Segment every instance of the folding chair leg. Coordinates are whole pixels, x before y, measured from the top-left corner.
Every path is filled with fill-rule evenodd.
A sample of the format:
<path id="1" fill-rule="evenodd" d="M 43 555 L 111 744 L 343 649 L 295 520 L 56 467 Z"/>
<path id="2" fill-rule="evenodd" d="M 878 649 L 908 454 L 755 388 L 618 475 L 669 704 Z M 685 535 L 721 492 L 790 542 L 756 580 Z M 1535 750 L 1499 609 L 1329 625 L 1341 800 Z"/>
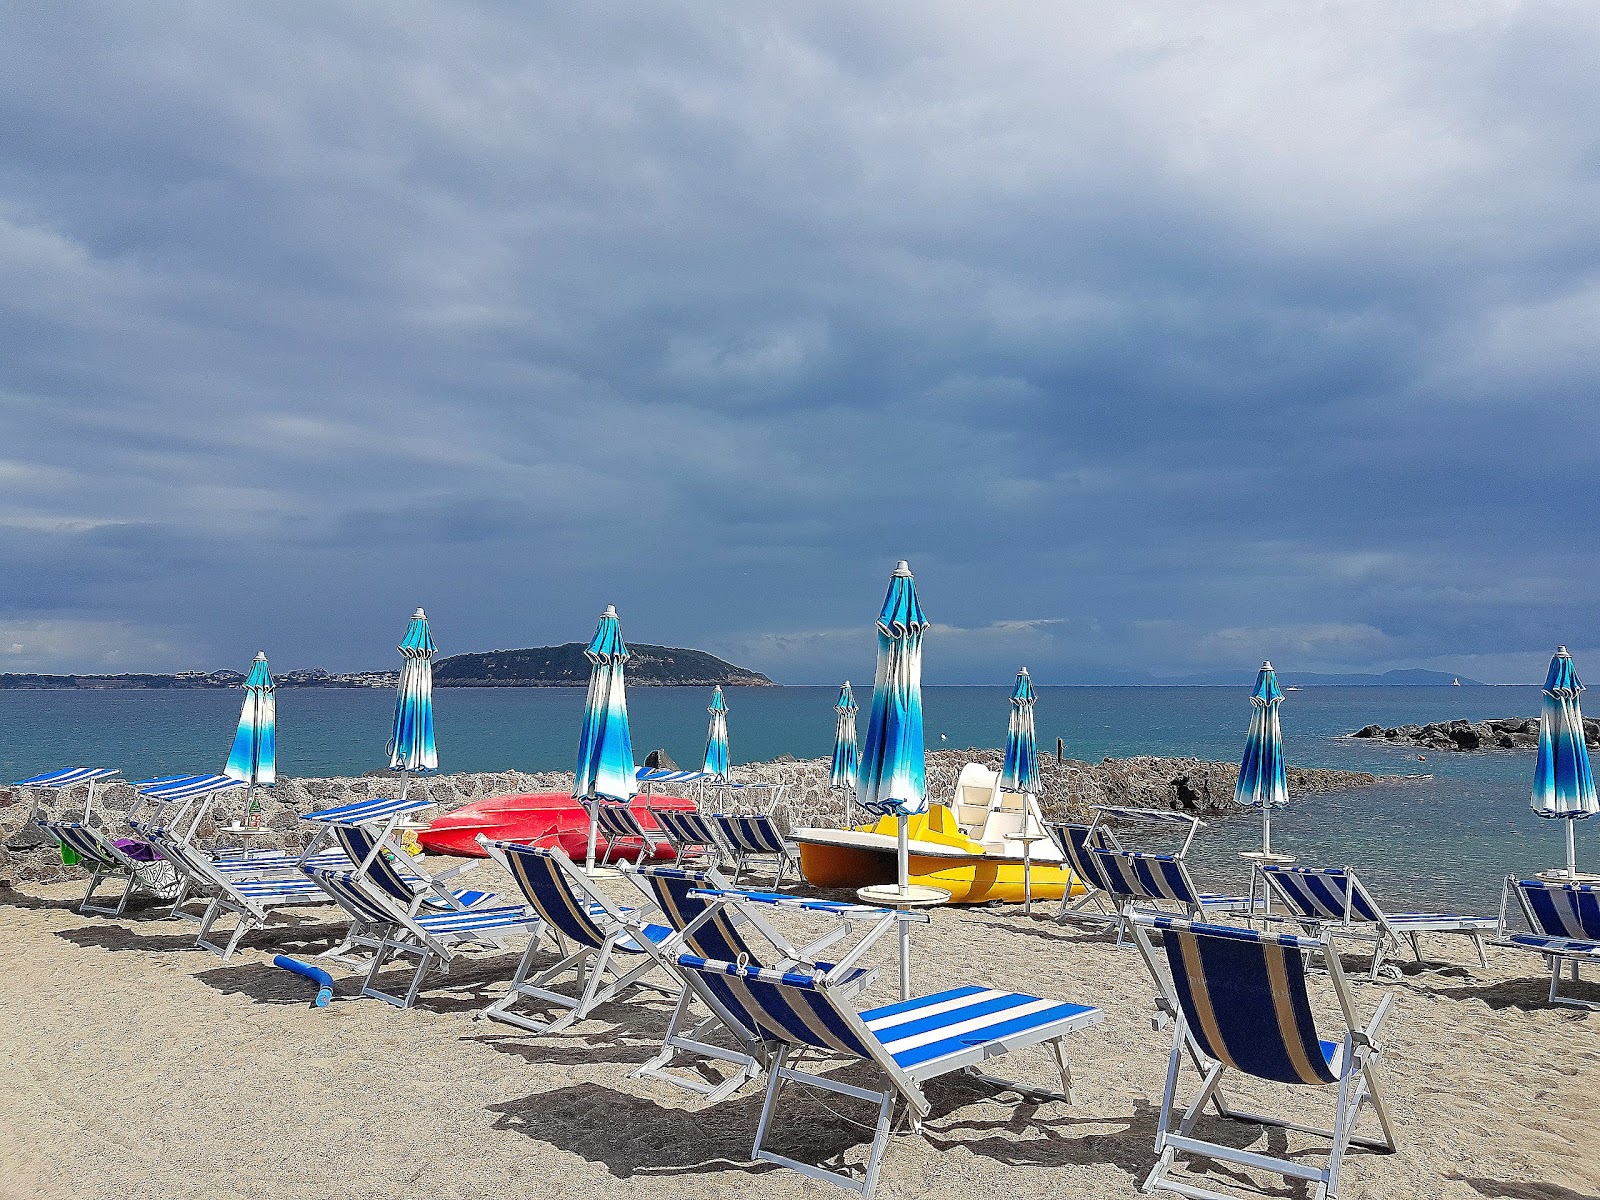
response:
<path id="1" fill-rule="evenodd" d="M 788 1068 L 789 1046 L 781 1046 L 772 1065 L 752 1154 L 754 1159 L 790 1168 L 814 1179 L 832 1183 L 869 1197 L 875 1186 L 883 1154 L 892 1135 L 895 1093 L 892 1089 L 876 1092 Z M 789 1080 L 832 1092 L 878 1103 L 879 1110 L 865 1167 L 864 1177 L 858 1180 L 849 1175 L 789 1158 L 765 1148 L 765 1142 L 782 1086 Z"/>

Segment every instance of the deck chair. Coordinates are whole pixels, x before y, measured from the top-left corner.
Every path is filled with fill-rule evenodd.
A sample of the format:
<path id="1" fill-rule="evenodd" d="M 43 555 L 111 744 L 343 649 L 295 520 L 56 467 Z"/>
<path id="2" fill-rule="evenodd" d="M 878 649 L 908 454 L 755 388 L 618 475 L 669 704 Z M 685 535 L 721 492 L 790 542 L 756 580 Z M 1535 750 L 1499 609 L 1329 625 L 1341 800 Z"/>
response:
<path id="1" fill-rule="evenodd" d="M 681 968 L 715 980 L 742 1020 L 773 1045 L 768 1084 L 752 1156 L 867 1195 L 874 1189 L 882 1156 L 902 1110 L 918 1133 L 931 1106 L 921 1087 L 929 1080 L 960 1070 L 999 1088 L 1038 1098 L 1070 1099 L 1071 1077 L 1059 1044 L 1065 1035 L 1100 1021 L 1097 1008 L 979 987 L 961 987 L 860 1012 L 843 1002 L 834 985 L 814 967 L 774 969 L 683 954 L 677 959 Z M 781 1091 L 789 1083 L 878 1104 L 878 1114 L 862 1177 L 795 1160 L 766 1148 L 767 1133 L 777 1119 Z M 1062 1083 L 1060 1093 L 981 1075 L 978 1065 L 1000 1054 L 1043 1043 L 1050 1047 Z M 863 1061 L 876 1069 L 880 1086 L 871 1089 L 800 1069 L 792 1062 L 807 1054 Z"/>
<path id="2" fill-rule="evenodd" d="M 218 953 L 226 962 L 247 933 L 270 922 L 272 908 L 302 907 L 329 903 L 329 899 L 311 880 L 301 877 L 275 876 L 239 878 L 217 870 L 207 854 L 185 844 L 171 831 L 152 830 L 152 843 L 159 853 L 192 880 L 191 894 L 210 899 L 199 919 L 198 946 Z M 225 945 L 218 945 L 210 939 L 217 922 L 228 915 L 234 918 L 236 926 Z"/>
<path id="3" fill-rule="evenodd" d="M 1559 988 L 1564 967 L 1570 967 L 1571 981 L 1578 983 L 1582 965 L 1600 965 L 1600 885 L 1518 878 L 1512 875 L 1505 880 L 1501 909 L 1501 926 L 1504 930 L 1510 895 L 1515 895 L 1530 932 L 1502 936 L 1493 944 L 1543 954 L 1551 970 L 1549 1003 L 1600 1010 L 1600 1004 L 1561 994 Z"/>
<path id="4" fill-rule="evenodd" d="M 166 862 L 145 862 L 134 859 L 111 839 L 89 825 L 81 822 L 39 820 L 37 824 L 78 856 L 79 864 L 90 871 L 90 879 L 77 912 L 81 913 L 121 917 L 135 891 L 161 901 L 170 900 L 179 893 L 180 884 L 176 869 Z M 114 906 L 93 903 L 94 892 L 103 880 L 122 880 L 123 888 Z"/>
<path id="5" fill-rule="evenodd" d="M 723 846 L 732 856 L 734 868 L 733 880 L 736 884 L 753 859 L 772 858 L 775 888 L 781 888 L 784 876 L 789 868 L 798 863 L 798 848 L 784 838 L 774 818 L 767 814 L 720 813 L 712 815 L 711 820 Z"/>
<path id="6" fill-rule="evenodd" d="M 493 842 L 479 834 L 478 844 L 514 877 L 527 900 L 556 940 L 559 960 L 529 979 L 538 940 L 528 945 L 505 995 L 476 1013 L 475 1018 L 496 1020 L 538 1033 L 554 1033 L 588 1017 L 594 1009 L 639 986 L 676 1000 L 678 992 L 676 975 L 671 988 L 652 983 L 646 978 L 662 965 L 655 948 L 674 936 L 669 926 L 646 921 L 638 911 L 624 911 L 592 886 L 588 878 L 558 847 L 541 848 L 510 842 Z M 526 997 L 567 1010 L 559 1019 L 540 1021 L 511 1010 Z M 554 984 L 569 972 L 575 975 L 575 992 L 558 991 Z"/>
<path id="7" fill-rule="evenodd" d="M 731 857 L 722 847 L 717 833 L 709 818 L 696 811 L 648 807 L 649 811 L 676 855 L 673 865 L 682 869 L 688 859 L 697 859 L 709 869 L 719 866 L 724 857 Z"/>
<path id="8" fill-rule="evenodd" d="M 1382 1095 L 1376 1060 L 1382 1050 L 1377 1036 L 1395 997 L 1386 994 L 1365 1026 L 1359 1023 L 1332 941 L 1192 922 L 1141 912 L 1133 918 L 1141 930 L 1160 932 L 1169 981 L 1162 981 L 1178 999 L 1178 1010 L 1155 1143 L 1157 1162 L 1140 1186 L 1140 1191 L 1166 1191 L 1203 1200 L 1229 1200 L 1229 1195 L 1171 1176 L 1178 1155 L 1265 1171 L 1313 1184 L 1312 1200 L 1334 1200 L 1341 1163 L 1351 1144 L 1387 1153 L 1397 1148 L 1389 1113 Z M 1229 1071 L 1288 1086 L 1338 1086 L 1332 1128 L 1307 1127 L 1268 1116 L 1228 1111 L 1232 1120 L 1326 1137 L 1331 1144 L 1325 1168 L 1206 1140 L 1193 1130 L 1206 1103 Z M 1325 961 L 1343 1022 L 1338 1041 L 1322 1040 L 1309 1004 L 1306 957 L 1318 954 Z M 1193 1046 L 1203 1054 L 1202 1082 L 1190 1105 L 1178 1115 L 1175 1094 L 1182 1060 Z M 1369 1139 L 1355 1133 L 1362 1104 L 1371 1105 L 1383 1136 Z"/>
<path id="9" fill-rule="evenodd" d="M 636 857 L 639 861 L 655 857 L 664 850 L 674 849 L 670 840 L 660 830 L 646 830 L 635 812 L 626 803 L 600 802 L 596 809 L 596 824 L 606 840 L 606 850 L 601 865 L 608 865 L 619 850 L 636 848 Z"/>
<path id="10" fill-rule="evenodd" d="M 1102 830 L 1097 832 L 1088 825 L 1073 823 L 1046 823 L 1045 828 L 1058 848 L 1076 880 L 1085 886 L 1084 895 L 1074 896 L 1070 887 L 1064 893 L 1054 919 L 1059 923 L 1082 923 L 1111 927 L 1120 924 L 1119 911 L 1111 898 L 1108 883 L 1091 851 L 1091 846 L 1109 844 L 1100 840 L 1106 833 Z"/>
<path id="11" fill-rule="evenodd" d="M 1258 865 L 1271 891 L 1286 906 L 1283 913 L 1256 913 L 1263 920 L 1286 921 L 1299 926 L 1313 937 L 1328 935 L 1371 942 L 1374 948 L 1368 976 L 1375 981 L 1386 957 L 1399 948 L 1403 939 L 1409 942 L 1416 961 L 1421 962 L 1420 935 L 1424 933 L 1448 933 L 1468 937 L 1473 943 L 1481 966 L 1487 967 L 1483 937 L 1500 929 L 1499 919 L 1415 912 L 1386 913 L 1351 868 L 1295 867 L 1263 863 Z"/>
<path id="12" fill-rule="evenodd" d="M 504 936 L 527 931 L 536 943 L 543 925 L 536 914 L 523 907 L 501 903 L 493 895 L 477 906 L 466 910 L 443 908 L 413 914 L 405 903 L 376 887 L 370 879 L 349 871 L 330 871 L 307 867 L 307 879 L 345 910 L 367 931 L 364 936 L 374 947 L 360 995 L 379 999 L 400 1008 L 412 1008 L 431 971 L 446 974 L 459 948 L 470 945 L 504 950 Z M 404 995 L 387 992 L 375 986 L 375 979 L 391 960 L 411 958 L 417 960 Z"/>
<path id="13" fill-rule="evenodd" d="M 673 867 L 643 867 L 629 873 L 677 934 L 671 959 L 675 967 L 678 948 L 702 958 L 784 968 L 804 964 L 831 974 L 837 965 L 815 960 L 816 951 L 839 940 L 831 930 L 811 946 L 798 948 L 760 916 L 736 903 L 731 906 L 720 902 L 722 895 L 748 901 L 749 895 L 727 892 L 727 882 L 717 871 L 693 872 Z M 716 1104 L 734 1093 L 769 1064 L 765 1040 L 741 1021 L 721 979 L 692 972 L 680 972 L 685 985 L 668 1025 L 661 1051 L 632 1074 L 636 1078 L 655 1078 L 704 1096 L 707 1104 Z M 677 1072 L 672 1066 L 680 1055 L 732 1064 L 736 1071 L 716 1083 L 695 1071 Z M 837 982 L 842 994 L 852 994 L 868 986 L 877 972 L 848 965 Z M 706 1041 L 719 1027 L 738 1044 L 732 1049 Z M 818 911 L 860 907 L 828 902 L 812 902 Z M 693 1001 L 700 1001 L 710 1015 L 693 1022 Z"/>
<path id="14" fill-rule="evenodd" d="M 1246 897 L 1200 891 L 1190 875 L 1182 855 L 1134 851 L 1091 845 L 1090 854 L 1119 912 L 1118 946 L 1122 946 L 1134 911 L 1160 911 L 1163 904 L 1178 904 L 1191 919 L 1204 919 L 1216 915 L 1251 911 L 1251 901 Z"/>

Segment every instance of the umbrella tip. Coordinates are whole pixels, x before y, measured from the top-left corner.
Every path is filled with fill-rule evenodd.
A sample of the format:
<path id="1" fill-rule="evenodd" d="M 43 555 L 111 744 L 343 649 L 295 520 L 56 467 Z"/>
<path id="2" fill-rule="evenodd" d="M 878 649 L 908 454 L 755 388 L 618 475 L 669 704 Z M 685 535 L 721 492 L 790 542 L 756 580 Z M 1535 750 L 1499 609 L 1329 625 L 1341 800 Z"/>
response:
<path id="1" fill-rule="evenodd" d="M 618 614 L 614 604 L 608 604 L 603 611 L 601 615 L 602 619 L 607 618 L 617 618 Z"/>
<path id="2" fill-rule="evenodd" d="M 894 577 L 911 577 L 912 573 L 909 567 L 908 561 L 902 559 L 897 562 L 896 567 L 893 573 Z"/>
<path id="3" fill-rule="evenodd" d="M 1024 675 L 1029 675 L 1028 669 L 1025 665 L 1020 668 L 1019 674 Z"/>
<path id="4" fill-rule="evenodd" d="M 415 611 L 412 618 L 414 620 L 426 620 L 426 615 L 425 611 L 422 607 L 418 607 Z"/>
<path id="5" fill-rule="evenodd" d="M 1272 663 L 1268 660 L 1264 660 L 1262 666 L 1262 670 L 1273 670 Z"/>
<path id="6" fill-rule="evenodd" d="M 1565 644 L 1558 647 L 1557 656 L 1560 657 L 1571 657 Z"/>
<path id="7" fill-rule="evenodd" d="M 259 651 L 255 657 L 255 661 L 259 661 L 263 662 L 267 661 L 267 657 L 265 651 Z"/>

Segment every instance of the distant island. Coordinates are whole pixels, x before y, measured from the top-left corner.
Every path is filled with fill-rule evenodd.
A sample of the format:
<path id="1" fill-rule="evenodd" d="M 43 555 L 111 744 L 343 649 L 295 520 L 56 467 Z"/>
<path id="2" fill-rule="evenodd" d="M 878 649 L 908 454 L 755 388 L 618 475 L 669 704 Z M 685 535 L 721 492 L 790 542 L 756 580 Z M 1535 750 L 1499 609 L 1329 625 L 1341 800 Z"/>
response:
<path id="1" fill-rule="evenodd" d="M 586 643 L 574 642 L 563 645 L 462 654 L 439 659 L 434 665 L 434 684 L 439 687 L 550 687 L 587 685 L 590 667 L 583 653 Z M 627 683 L 636 686 L 777 686 L 770 678 L 698 650 L 635 644 L 627 668 Z M 170 674 L 140 673 L 59 675 L 22 673 L 0 674 L 0 690 L 144 690 L 232 688 L 241 686 L 245 677 L 241 671 L 183 671 Z M 398 681 L 398 671 L 334 673 L 314 668 L 275 673 L 274 681 L 278 687 L 343 688 L 393 688 Z"/>
<path id="2" fill-rule="evenodd" d="M 1446 672 L 1418 669 L 1398 669 L 1379 674 L 1346 674 L 1297 672 L 1292 669 L 1283 669 L 1276 672 L 1278 683 L 1284 687 L 1325 686 L 1487 686 L 1476 680 Z M 1251 686 L 1256 678 L 1256 671 L 1213 673 L 1163 680 L 1167 685 Z"/>

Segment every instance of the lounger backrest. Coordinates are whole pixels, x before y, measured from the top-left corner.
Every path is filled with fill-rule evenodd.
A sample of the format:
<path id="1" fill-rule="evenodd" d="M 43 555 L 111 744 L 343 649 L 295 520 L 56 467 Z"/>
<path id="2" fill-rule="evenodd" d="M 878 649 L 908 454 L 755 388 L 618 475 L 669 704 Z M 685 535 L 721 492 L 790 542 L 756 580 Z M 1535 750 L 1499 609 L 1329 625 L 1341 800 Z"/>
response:
<path id="1" fill-rule="evenodd" d="M 771 816 L 763 814 L 715 814 L 712 818 L 732 847 L 745 853 L 774 854 L 784 852 L 785 844 L 776 822 Z"/>
<path id="2" fill-rule="evenodd" d="M 685 954 L 677 959 L 680 968 L 694 971 L 708 982 L 715 979 L 720 986 L 717 991 L 728 996 L 730 1010 L 751 1028 L 770 1038 L 797 1047 L 830 1051 L 864 1059 L 876 1057 L 856 1028 L 860 1021 L 843 1011 L 812 970 L 777 971 Z"/>
<path id="3" fill-rule="evenodd" d="M 502 843 L 500 847 L 512 874 L 528 901 L 550 927 L 581 945 L 598 950 L 604 943 L 607 935 L 597 923 L 586 902 L 575 895 L 551 851 L 514 843 Z"/>
<path id="4" fill-rule="evenodd" d="M 1517 886 L 1525 916 L 1533 931 L 1544 936 L 1569 938 L 1590 941 L 1600 941 L 1600 885 L 1540 880 L 1518 880 Z"/>
<path id="5" fill-rule="evenodd" d="M 636 815 L 626 804 L 601 802 L 597 808 L 597 825 L 608 841 L 621 838 L 640 840 L 644 840 L 644 833 Z"/>
<path id="6" fill-rule="evenodd" d="M 1266 864 L 1261 869 L 1280 897 L 1296 914 L 1319 920 L 1344 922 L 1348 905 L 1349 919 L 1365 922 L 1382 921 L 1381 910 L 1354 873 L 1342 868 L 1292 867 Z"/>
<path id="7" fill-rule="evenodd" d="M 1177 996 L 1188 1025 L 1203 1051 L 1226 1065 L 1254 1076 L 1287 1084 L 1327 1084 L 1338 1080 L 1323 1054 L 1306 992 L 1304 950 L 1321 944 L 1290 936 L 1161 918 L 1151 923 L 1163 932 L 1163 944 Z"/>
<path id="8" fill-rule="evenodd" d="M 1091 889 L 1109 891 L 1103 872 L 1091 852 L 1091 826 L 1072 823 L 1054 823 L 1046 826 L 1071 870 Z"/>
<path id="9" fill-rule="evenodd" d="M 105 844 L 96 831 L 77 822 L 44 822 L 45 827 L 64 844 L 83 860 L 114 868 L 122 865 L 121 857 L 114 854 L 111 847 Z"/>
<path id="10" fill-rule="evenodd" d="M 1091 846 L 1090 855 L 1099 866 L 1106 890 L 1116 896 L 1135 899 L 1171 901 L 1194 907 L 1199 907 L 1199 895 L 1182 861 L 1175 856 Z"/>
<path id="11" fill-rule="evenodd" d="M 716 846 L 716 838 L 706 818 L 698 812 L 685 810 L 663 809 L 651 807 L 649 811 L 668 839 L 678 849 L 694 846 Z"/>
<path id="12" fill-rule="evenodd" d="M 670 925 L 681 933 L 713 906 L 709 900 L 693 895 L 695 891 L 716 886 L 705 874 L 668 868 L 645 868 L 638 872 L 650 888 L 653 897 Z M 760 962 L 734 924 L 730 909 L 723 905 L 715 914 L 702 922 L 685 936 L 684 945 L 691 954 L 710 960 L 750 963 L 759 966 Z"/>
<path id="13" fill-rule="evenodd" d="M 393 861 L 381 849 L 374 855 L 378 840 L 368 828 L 358 825 L 332 824 L 331 828 L 335 838 L 353 863 L 358 865 L 369 860 L 364 876 L 375 886 L 404 905 L 409 906 L 417 899 L 418 889 L 402 875 Z"/>
<path id="14" fill-rule="evenodd" d="M 326 870 L 309 866 L 304 872 L 351 913 L 366 921 L 382 925 L 392 925 L 397 923 L 397 915 L 366 892 L 355 875 L 351 872 Z"/>

